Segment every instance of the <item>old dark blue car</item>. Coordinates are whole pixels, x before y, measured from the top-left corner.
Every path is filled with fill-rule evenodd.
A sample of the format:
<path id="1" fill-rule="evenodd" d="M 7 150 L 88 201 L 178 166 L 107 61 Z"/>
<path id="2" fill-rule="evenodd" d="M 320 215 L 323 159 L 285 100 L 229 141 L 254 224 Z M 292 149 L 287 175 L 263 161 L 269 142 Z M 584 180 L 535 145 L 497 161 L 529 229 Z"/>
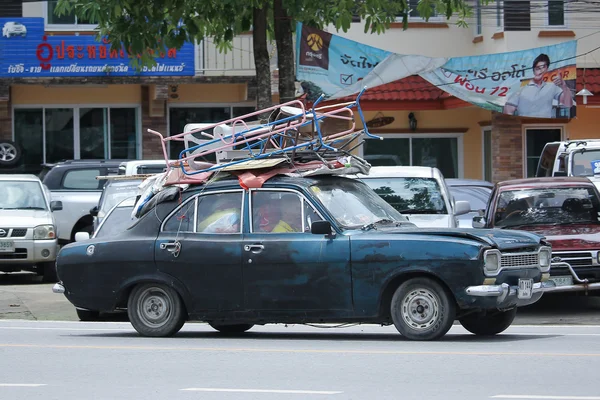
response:
<path id="1" fill-rule="evenodd" d="M 56 262 L 59 281 L 54 288 L 54 292 L 63 293 L 79 312 L 89 314 L 126 310 L 133 326 L 142 336 L 170 336 L 178 332 L 186 321 L 205 321 L 221 333 L 244 332 L 256 324 L 287 323 L 354 323 L 393 324 L 404 337 L 414 340 L 433 340 L 444 336 L 456 319 L 473 334 L 494 335 L 507 329 L 515 318 L 517 307 L 532 304 L 542 296 L 550 266 L 551 248 L 539 235 L 517 231 L 462 229 L 418 229 L 362 182 L 340 176 L 293 177 L 280 175 L 270 178 L 259 188 L 243 188 L 236 176 L 223 173 L 218 179 L 207 184 L 189 186 L 184 190 L 174 186 L 149 202 L 126 230 L 109 238 L 97 238 L 69 244 L 61 249 Z"/>

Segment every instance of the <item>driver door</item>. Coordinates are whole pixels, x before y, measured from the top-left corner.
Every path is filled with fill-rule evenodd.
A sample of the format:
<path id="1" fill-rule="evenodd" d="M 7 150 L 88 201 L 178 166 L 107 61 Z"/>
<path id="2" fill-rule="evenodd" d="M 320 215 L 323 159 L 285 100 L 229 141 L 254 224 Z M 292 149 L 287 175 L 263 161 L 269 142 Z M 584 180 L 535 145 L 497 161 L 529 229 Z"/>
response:
<path id="1" fill-rule="evenodd" d="M 261 189 L 252 189 L 250 193 L 250 218 L 249 229 L 244 235 L 242 252 L 245 302 L 248 310 L 255 310 L 265 314 L 289 316 L 293 314 L 333 316 L 351 315 L 353 309 L 351 285 L 350 251 L 349 238 L 341 235 L 329 237 L 310 233 L 310 225 L 313 221 L 324 219 L 299 192 L 287 190 Z"/>

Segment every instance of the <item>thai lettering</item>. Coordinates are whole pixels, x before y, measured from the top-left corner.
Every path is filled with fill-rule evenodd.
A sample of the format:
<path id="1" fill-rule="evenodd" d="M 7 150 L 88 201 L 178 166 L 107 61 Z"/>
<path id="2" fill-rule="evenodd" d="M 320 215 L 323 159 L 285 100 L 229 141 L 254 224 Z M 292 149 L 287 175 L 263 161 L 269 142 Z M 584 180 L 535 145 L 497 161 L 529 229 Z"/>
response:
<path id="1" fill-rule="evenodd" d="M 96 57 L 96 46 L 90 45 L 88 45 L 87 48 L 87 54 L 89 59 L 95 59 Z"/>
<path id="2" fill-rule="evenodd" d="M 52 46 L 49 43 L 40 43 L 37 47 L 36 56 L 40 62 L 40 65 L 43 70 L 47 70 L 51 67 L 50 61 L 53 59 L 54 53 Z M 47 41 L 47 37 L 45 34 L 42 39 L 45 42 Z"/>
<path id="3" fill-rule="evenodd" d="M 485 92 L 485 87 L 482 87 L 475 85 L 469 81 L 467 76 L 465 76 L 457 75 L 454 81 L 454 83 L 458 83 L 466 89 L 470 91 L 474 91 L 477 93 L 484 94 Z"/>
<path id="4" fill-rule="evenodd" d="M 7 72 L 11 74 L 16 74 L 23 73 L 25 69 L 24 66 L 24 64 L 16 64 L 12 65 L 13 64 L 9 65 L 8 70 Z"/>
<path id="5" fill-rule="evenodd" d="M 107 50 L 106 46 L 102 45 L 100 45 L 99 48 L 99 58 L 102 59 L 106 59 L 107 55 Z"/>
<path id="6" fill-rule="evenodd" d="M 341 62 L 345 65 L 349 64 L 353 67 L 360 68 L 367 68 L 371 69 L 378 65 L 379 63 L 380 62 L 373 63 L 369 62 L 366 56 L 361 56 L 358 58 L 362 61 L 357 61 L 352 59 L 352 56 L 345 54 L 340 57 Z"/>
<path id="7" fill-rule="evenodd" d="M 511 71 L 505 71 L 501 72 L 497 71 L 493 73 L 491 77 L 493 81 L 500 81 L 500 80 L 504 81 L 510 78 L 515 79 L 523 78 L 525 76 L 525 72 L 527 67 L 526 65 L 521 65 L 519 69 L 519 64 L 512 64 L 511 67 Z"/>

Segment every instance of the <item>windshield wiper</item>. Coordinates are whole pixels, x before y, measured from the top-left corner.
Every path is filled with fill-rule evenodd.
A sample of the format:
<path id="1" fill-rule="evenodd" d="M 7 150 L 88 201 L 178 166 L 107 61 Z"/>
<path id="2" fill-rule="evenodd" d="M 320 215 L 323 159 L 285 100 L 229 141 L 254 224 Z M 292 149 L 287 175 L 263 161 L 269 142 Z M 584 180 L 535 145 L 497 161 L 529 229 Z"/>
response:
<path id="1" fill-rule="evenodd" d="M 404 225 L 402 224 L 408 223 L 412 225 L 413 224 L 407 221 L 406 222 L 402 221 L 398 221 L 385 218 L 381 218 L 383 219 L 380 219 L 365 225 L 361 227 L 361 230 L 366 231 L 366 230 L 377 229 L 375 225 L 383 223 L 390 224 L 394 224 L 394 226 L 398 227 Z"/>

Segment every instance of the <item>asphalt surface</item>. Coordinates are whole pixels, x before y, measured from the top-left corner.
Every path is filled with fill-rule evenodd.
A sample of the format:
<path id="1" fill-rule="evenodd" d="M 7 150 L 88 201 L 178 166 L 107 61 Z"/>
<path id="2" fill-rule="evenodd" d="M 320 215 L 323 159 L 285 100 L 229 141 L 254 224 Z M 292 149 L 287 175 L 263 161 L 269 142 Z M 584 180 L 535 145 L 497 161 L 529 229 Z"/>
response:
<path id="1" fill-rule="evenodd" d="M 514 326 L 498 336 L 484 339 L 468 333 L 459 326 L 454 326 L 442 340 L 435 342 L 411 342 L 401 337 L 393 327 L 361 326 L 346 328 L 321 328 L 292 325 L 259 326 L 241 335 L 223 336 L 204 324 L 186 324 L 181 332 L 172 338 L 140 338 L 127 322 L 72 322 L 1 320 L 0 325 L 0 399 L 30 399 L 93 400 L 214 399 L 392 399 L 396 400 L 509 399 L 533 399 L 600 400 L 600 388 L 597 383 L 597 368 L 600 362 L 600 325 L 577 326 L 531 325 Z"/>

